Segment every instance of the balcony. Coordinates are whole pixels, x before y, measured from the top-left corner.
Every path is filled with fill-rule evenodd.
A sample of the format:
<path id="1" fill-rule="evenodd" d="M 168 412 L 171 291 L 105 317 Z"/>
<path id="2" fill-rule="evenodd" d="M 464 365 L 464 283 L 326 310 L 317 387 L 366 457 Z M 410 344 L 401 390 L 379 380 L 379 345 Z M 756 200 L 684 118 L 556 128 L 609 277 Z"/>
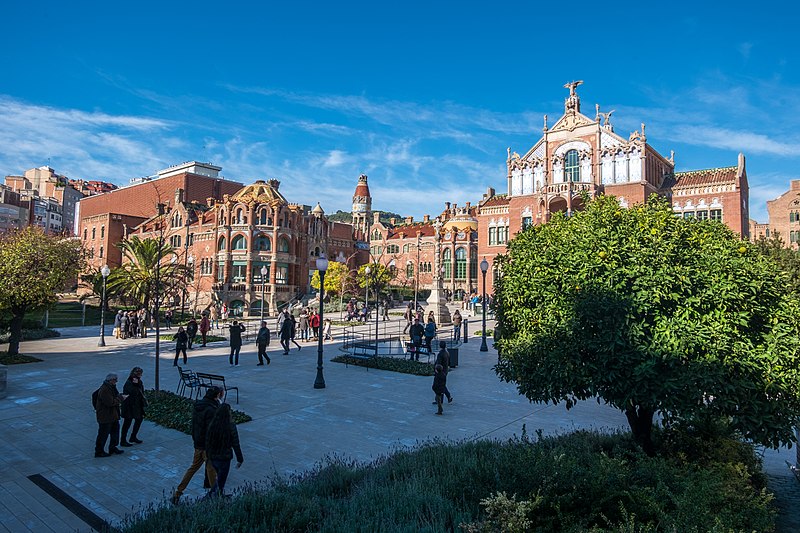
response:
<path id="1" fill-rule="evenodd" d="M 594 183 L 572 182 L 566 182 L 564 183 L 555 183 L 546 185 L 541 188 L 541 192 L 544 194 L 561 194 L 570 192 L 574 193 L 587 192 L 591 195 L 595 194 L 596 187 Z"/>

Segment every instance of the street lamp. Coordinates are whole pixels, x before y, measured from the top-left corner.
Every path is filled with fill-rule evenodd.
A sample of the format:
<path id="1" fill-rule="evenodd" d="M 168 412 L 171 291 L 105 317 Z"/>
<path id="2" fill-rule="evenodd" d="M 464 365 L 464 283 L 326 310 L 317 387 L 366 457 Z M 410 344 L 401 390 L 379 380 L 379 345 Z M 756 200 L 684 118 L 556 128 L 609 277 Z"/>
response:
<path id="1" fill-rule="evenodd" d="M 99 347 L 103 347 L 106 346 L 104 338 L 105 321 L 104 321 L 106 302 L 106 279 L 110 273 L 110 269 L 107 264 L 102 267 L 100 271 L 103 279 L 103 286 L 101 304 L 101 314 L 100 337 L 98 344 Z"/>
<path id="2" fill-rule="evenodd" d="M 261 295 L 261 322 L 265 321 L 264 320 L 264 309 L 265 293 L 266 277 L 268 270 L 266 265 L 262 265 L 261 270 L 260 268 L 262 286 Z"/>
<path id="3" fill-rule="evenodd" d="M 189 280 L 193 283 L 194 281 L 194 264 L 195 258 L 190 254 L 187 259 L 189 268 L 188 275 Z M 188 290 L 188 287 L 184 283 L 185 287 L 184 289 L 187 302 L 186 303 L 187 308 L 189 307 L 189 303 L 188 299 L 192 296 L 191 295 Z M 194 317 L 195 309 L 193 309 L 192 314 Z"/>
<path id="4" fill-rule="evenodd" d="M 482 300 L 482 341 L 480 349 L 481 352 L 487 352 L 488 348 L 486 340 L 486 275 L 489 265 L 485 258 L 480 262 L 480 267 L 482 274 L 483 295 Z"/>
<path id="5" fill-rule="evenodd" d="M 366 324 L 368 313 L 368 308 L 369 286 L 369 281 L 370 275 L 372 271 L 368 264 L 365 268 L 366 281 L 365 300 L 365 322 Z"/>
<path id="6" fill-rule="evenodd" d="M 320 327 L 318 337 L 318 349 L 317 372 L 314 387 L 316 389 L 322 389 L 326 387 L 323 374 L 323 339 L 324 335 L 322 334 L 323 326 L 323 321 L 324 305 L 323 301 L 324 295 L 324 281 L 325 273 L 328 267 L 328 262 L 323 253 L 316 260 L 316 266 L 319 272 L 320 282 L 319 305 L 319 311 Z"/>
<path id="7" fill-rule="evenodd" d="M 379 271 L 377 262 L 376 261 L 375 270 L 375 274 L 376 278 L 375 282 L 376 300 L 375 312 L 376 336 L 376 358 L 378 354 L 378 343 L 379 331 L 378 333 L 379 325 L 379 290 L 378 277 Z"/>

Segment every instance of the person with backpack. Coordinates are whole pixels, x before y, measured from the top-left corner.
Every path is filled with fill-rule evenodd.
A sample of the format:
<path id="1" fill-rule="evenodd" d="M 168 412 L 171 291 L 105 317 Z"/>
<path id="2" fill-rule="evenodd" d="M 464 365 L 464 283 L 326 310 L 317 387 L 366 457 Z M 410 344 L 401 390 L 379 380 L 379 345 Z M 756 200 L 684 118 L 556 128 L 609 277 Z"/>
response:
<path id="1" fill-rule="evenodd" d="M 424 328 L 425 343 L 428 353 L 431 354 L 432 352 L 432 342 L 436 334 L 436 325 L 435 320 L 433 316 L 429 316 L 428 321 Z"/>
<path id="2" fill-rule="evenodd" d="M 242 339 L 241 335 L 245 330 L 244 324 L 241 324 L 235 319 L 229 329 L 230 349 L 229 362 L 230 366 L 238 366 L 239 355 L 242 344 Z"/>
<path id="3" fill-rule="evenodd" d="M 123 420 L 121 439 L 120 445 L 124 447 L 130 447 L 133 443 L 140 444 L 143 442 L 138 437 L 138 432 L 141 426 L 145 413 L 145 408 L 147 405 L 147 400 L 144 394 L 144 388 L 141 378 L 143 373 L 143 369 L 137 366 L 132 369 L 129 376 L 123 388 L 123 393 L 126 397 L 121 406 L 121 413 Z M 127 438 L 128 431 L 131 427 L 133 423 L 130 439 Z"/>
<path id="4" fill-rule="evenodd" d="M 206 389 L 205 397 L 195 402 L 192 419 L 192 437 L 194 448 L 194 454 L 192 462 L 171 498 L 172 504 L 178 504 L 181 497 L 194 475 L 205 462 L 205 471 L 209 485 L 213 485 L 216 481 L 216 472 L 206 452 L 206 439 L 208 427 L 224 396 L 224 391 L 221 387 L 212 386 Z"/>
<path id="5" fill-rule="evenodd" d="M 257 366 L 264 366 L 264 358 L 266 358 L 267 365 L 269 365 L 271 361 L 266 352 L 270 341 L 270 330 L 268 329 L 266 321 L 262 321 L 261 326 L 257 334 L 256 341 L 258 352 L 258 362 Z"/>
<path id="6" fill-rule="evenodd" d="M 219 495 L 224 497 L 224 489 L 230 469 L 230 464 L 235 453 L 237 461 L 237 468 L 241 467 L 244 460 L 240 444 L 238 432 L 235 424 L 232 419 L 231 408 L 226 402 L 219 407 L 209 425 L 206 438 L 206 452 L 211 461 L 217 476 L 207 496 Z"/>
<path id="7" fill-rule="evenodd" d="M 120 454 L 125 453 L 118 448 L 120 433 L 120 407 L 127 396 L 119 393 L 117 386 L 118 376 L 114 373 L 109 373 L 102 384 L 92 395 L 92 402 L 95 409 L 98 426 L 98 432 L 95 444 L 95 458 L 107 457 L 113 454 Z M 105 442 L 110 439 L 108 452 L 105 451 Z"/>

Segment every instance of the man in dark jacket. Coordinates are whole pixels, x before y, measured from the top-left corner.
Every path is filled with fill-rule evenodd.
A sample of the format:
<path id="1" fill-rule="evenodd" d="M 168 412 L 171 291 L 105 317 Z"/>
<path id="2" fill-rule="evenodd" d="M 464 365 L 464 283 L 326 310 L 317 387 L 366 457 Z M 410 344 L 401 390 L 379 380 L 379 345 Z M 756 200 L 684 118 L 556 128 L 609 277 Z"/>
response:
<path id="1" fill-rule="evenodd" d="M 193 350 L 193 345 L 198 329 L 198 324 L 194 317 L 192 317 L 187 324 L 186 330 L 188 337 L 188 348 Z"/>
<path id="2" fill-rule="evenodd" d="M 118 449 L 120 433 L 120 407 L 126 396 L 120 394 L 116 386 L 118 379 L 117 374 L 109 373 L 97 392 L 95 407 L 98 426 L 98 432 L 95 445 L 95 457 L 107 457 L 113 454 L 122 454 L 123 450 Z M 110 436 L 109 451 L 104 451 L 106 441 Z"/>
<path id="3" fill-rule="evenodd" d="M 206 438 L 208 426 L 216 411 L 219 407 L 224 393 L 223 389 L 211 386 L 207 390 L 204 398 L 195 402 L 192 421 L 192 436 L 194 447 L 193 461 L 175 491 L 171 500 L 173 504 L 177 504 L 192 478 L 205 461 L 205 468 L 209 483 L 213 485 L 216 480 L 216 473 L 206 454 Z"/>
<path id="4" fill-rule="evenodd" d="M 279 332 L 280 338 L 280 343 L 284 350 L 283 354 L 286 355 L 289 353 L 290 345 L 290 341 L 292 337 L 293 323 L 289 317 L 288 312 L 285 312 L 286 317 L 284 319 L 281 323 Z"/>
<path id="5" fill-rule="evenodd" d="M 441 365 L 446 376 L 449 372 L 450 364 L 450 355 L 447 349 L 447 343 L 444 341 L 440 341 L 439 344 L 440 351 L 438 353 L 435 361 L 435 365 Z M 448 403 L 452 403 L 453 398 L 445 384 L 443 392 L 448 399 Z"/>
<path id="6" fill-rule="evenodd" d="M 261 321 L 261 326 L 258 332 L 256 340 L 258 351 L 258 359 L 259 361 L 257 366 L 263 366 L 265 357 L 268 365 L 269 365 L 271 361 L 266 352 L 268 346 L 270 342 L 270 332 L 265 321 Z"/>
<path id="7" fill-rule="evenodd" d="M 446 379 L 447 375 L 441 364 L 436 364 L 433 384 L 432 389 L 436 395 L 437 415 L 442 415 L 443 411 L 442 407 L 443 401 L 442 401 L 444 392 L 446 389 Z"/>
<path id="8" fill-rule="evenodd" d="M 415 318 L 414 323 L 411 327 L 409 331 L 410 338 L 412 345 L 413 343 L 414 350 L 411 354 L 411 359 L 416 358 L 417 362 L 419 359 L 419 354 L 422 344 L 422 340 L 424 336 L 425 332 L 425 328 L 420 322 L 419 318 Z"/>
<path id="9" fill-rule="evenodd" d="M 230 346 L 229 362 L 231 366 L 238 366 L 238 361 L 242 343 L 241 333 L 245 331 L 245 326 L 234 319 L 232 326 L 229 326 Z M 234 355 L 235 357 L 235 363 L 234 360 Z"/>

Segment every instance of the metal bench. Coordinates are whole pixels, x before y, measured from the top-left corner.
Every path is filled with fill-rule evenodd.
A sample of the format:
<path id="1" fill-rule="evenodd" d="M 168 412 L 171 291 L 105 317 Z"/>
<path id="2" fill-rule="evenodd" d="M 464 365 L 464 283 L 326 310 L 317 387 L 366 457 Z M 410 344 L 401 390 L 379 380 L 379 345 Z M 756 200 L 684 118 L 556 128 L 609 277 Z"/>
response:
<path id="1" fill-rule="evenodd" d="M 238 404 L 239 387 L 233 386 L 228 386 L 224 376 L 215 374 L 203 373 L 199 372 L 195 374 L 201 383 L 201 386 L 207 388 L 213 386 L 221 387 L 225 392 L 225 397 L 227 397 L 227 392 L 230 390 L 236 390 L 236 403 Z"/>
<path id="2" fill-rule="evenodd" d="M 182 397 L 187 389 L 195 391 L 190 397 L 199 397 L 199 392 L 203 385 L 201 381 L 195 373 L 189 370 L 185 370 L 178 365 L 177 369 L 179 372 L 179 381 L 176 393 Z"/>

